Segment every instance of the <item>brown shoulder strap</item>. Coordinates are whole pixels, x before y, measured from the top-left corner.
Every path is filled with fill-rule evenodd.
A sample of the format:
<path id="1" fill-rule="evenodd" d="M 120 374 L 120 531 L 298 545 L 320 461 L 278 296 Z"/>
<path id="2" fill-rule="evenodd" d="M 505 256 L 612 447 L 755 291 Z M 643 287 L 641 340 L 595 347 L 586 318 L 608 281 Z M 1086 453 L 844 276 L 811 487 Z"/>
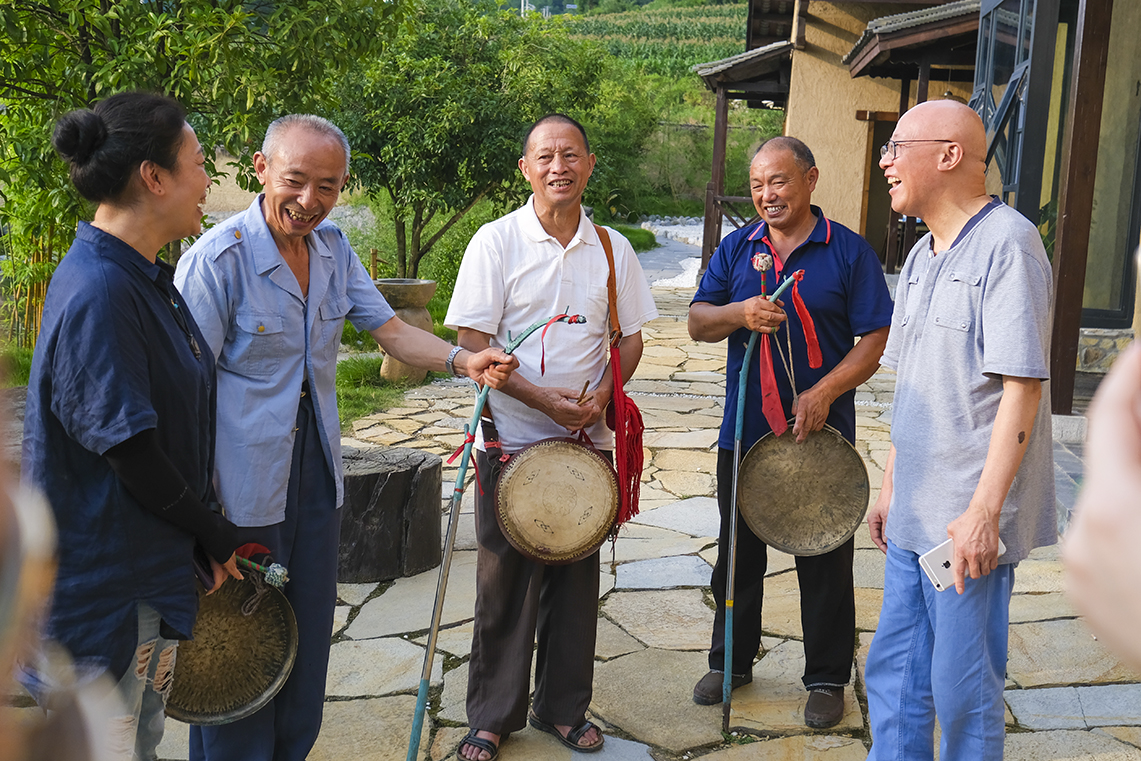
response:
<path id="1" fill-rule="evenodd" d="M 611 328 L 610 342 L 612 346 L 622 339 L 622 334 L 617 311 L 616 276 L 613 252 L 611 241 L 607 231 L 601 226 L 595 224 L 594 227 L 600 239 L 607 258 L 609 270 L 607 285 Z"/>

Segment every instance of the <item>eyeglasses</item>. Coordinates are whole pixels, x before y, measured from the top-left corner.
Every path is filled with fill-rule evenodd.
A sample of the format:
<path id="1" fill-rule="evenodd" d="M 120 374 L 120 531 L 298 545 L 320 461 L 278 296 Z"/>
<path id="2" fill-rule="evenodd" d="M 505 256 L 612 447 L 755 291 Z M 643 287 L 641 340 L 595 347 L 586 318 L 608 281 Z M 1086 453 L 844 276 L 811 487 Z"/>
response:
<path id="1" fill-rule="evenodd" d="M 951 143 L 956 141 L 941 139 L 917 139 L 915 140 L 908 140 L 896 141 L 890 140 L 881 147 L 880 152 L 881 159 L 885 157 L 890 153 L 893 161 L 897 158 L 898 147 L 902 145 L 913 143 Z"/>

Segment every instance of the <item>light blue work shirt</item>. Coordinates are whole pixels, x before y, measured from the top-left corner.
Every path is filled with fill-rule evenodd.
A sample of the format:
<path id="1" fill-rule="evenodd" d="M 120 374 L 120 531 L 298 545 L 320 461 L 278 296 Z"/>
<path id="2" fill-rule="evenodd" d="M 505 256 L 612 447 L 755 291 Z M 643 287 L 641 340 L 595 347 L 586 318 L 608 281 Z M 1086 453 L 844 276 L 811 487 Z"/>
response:
<path id="1" fill-rule="evenodd" d="M 248 209 L 211 228 L 179 259 L 175 280 L 217 361 L 217 434 L 215 476 L 216 491 L 229 519 L 239 526 L 268 526 L 284 520 L 296 416 L 303 382 L 309 379 L 323 451 L 336 484 L 336 506 L 344 502 L 339 423 L 335 391 L 336 359 L 346 317 L 360 330 L 373 331 L 395 316 L 343 234 L 334 224 L 324 220 L 308 237 L 310 279 L 307 299 L 303 296 L 297 280 L 282 257 L 261 211 L 261 194 Z"/>

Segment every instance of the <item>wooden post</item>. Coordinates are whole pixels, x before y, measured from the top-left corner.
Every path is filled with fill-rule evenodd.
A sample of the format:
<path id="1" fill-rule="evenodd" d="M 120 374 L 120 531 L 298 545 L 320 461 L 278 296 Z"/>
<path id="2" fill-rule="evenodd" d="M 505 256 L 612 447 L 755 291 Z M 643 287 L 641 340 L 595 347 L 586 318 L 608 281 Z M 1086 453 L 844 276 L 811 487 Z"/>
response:
<path id="1" fill-rule="evenodd" d="M 370 275 L 373 280 L 378 279 L 378 249 L 374 248 L 370 248 Z"/>
<path id="2" fill-rule="evenodd" d="M 1080 0 L 1078 9 L 1072 75 L 1064 136 L 1058 216 L 1053 263 L 1055 296 L 1050 369 L 1053 414 L 1071 414 L 1092 212 L 1092 191 L 1095 180 L 1113 4 L 1113 0 Z"/>
<path id="3" fill-rule="evenodd" d="M 919 65 L 919 73 L 917 82 L 916 105 L 926 102 L 928 98 L 930 71 L 930 63 L 924 62 Z M 905 222 L 902 250 L 905 257 L 914 245 L 916 238 L 916 220 L 915 216 L 908 216 Z"/>
<path id="4" fill-rule="evenodd" d="M 720 206 L 715 197 L 724 195 L 724 184 L 727 138 L 728 98 L 725 86 L 718 86 L 716 97 L 711 184 L 714 198 L 707 191 L 705 233 L 703 240 L 702 271 L 706 270 L 710 258 L 720 241 L 722 218 Z"/>
<path id="5" fill-rule="evenodd" d="M 900 253 L 898 229 L 900 214 L 892 208 L 889 213 L 887 237 L 887 248 L 885 254 L 885 274 L 894 274 L 897 266 L 903 258 Z M 911 81 L 908 77 L 901 80 L 900 101 L 898 115 L 900 119 L 910 106 L 910 87 Z"/>

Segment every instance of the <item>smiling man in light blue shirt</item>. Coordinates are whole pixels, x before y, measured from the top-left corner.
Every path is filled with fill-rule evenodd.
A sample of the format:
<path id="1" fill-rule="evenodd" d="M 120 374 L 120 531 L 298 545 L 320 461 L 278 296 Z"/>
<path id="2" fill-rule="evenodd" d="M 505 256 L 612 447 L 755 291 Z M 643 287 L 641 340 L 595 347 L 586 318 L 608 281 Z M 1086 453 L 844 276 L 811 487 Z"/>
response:
<path id="1" fill-rule="evenodd" d="M 343 487 L 339 425 L 334 385 L 337 354 L 345 319 L 373 335 L 384 350 L 406 363 L 467 376 L 480 383 L 501 386 L 517 363 L 499 350 L 468 352 L 401 321 L 380 295 L 341 230 L 325 219 L 348 178 L 349 144 L 340 129 L 316 116 L 290 115 L 273 122 L 253 163 L 265 190 L 247 210 L 210 229 L 180 260 L 175 279 L 217 360 L 218 420 L 215 482 L 220 501 L 246 541 L 266 545 L 291 572 L 285 592 L 297 616 L 299 645 L 296 663 L 287 682 L 271 703 L 244 720 L 218 727 L 193 727 L 190 758 L 214 761 L 303 761 L 319 734 L 336 590 L 337 555 Z"/>

